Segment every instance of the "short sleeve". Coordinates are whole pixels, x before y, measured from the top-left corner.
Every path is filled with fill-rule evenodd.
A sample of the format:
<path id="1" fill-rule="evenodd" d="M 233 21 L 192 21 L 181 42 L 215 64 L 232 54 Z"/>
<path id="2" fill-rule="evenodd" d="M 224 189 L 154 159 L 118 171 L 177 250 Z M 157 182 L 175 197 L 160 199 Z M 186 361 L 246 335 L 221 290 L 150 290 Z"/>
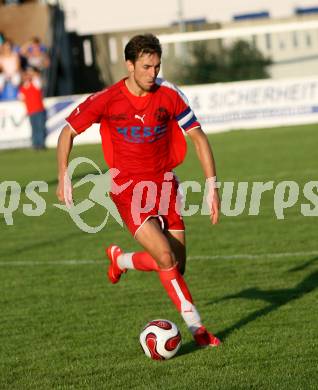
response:
<path id="1" fill-rule="evenodd" d="M 175 118 L 181 128 L 186 132 L 198 127 L 200 127 L 200 123 L 198 121 L 196 116 L 191 108 L 183 98 L 180 94 L 177 93 L 176 96 L 177 96 L 176 100 L 175 111 Z"/>
<path id="2" fill-rule="evenodd" d="M 83 132 L 93 124 L 96 123 L 100 123 L 102 117 L 105 111 L 106 106 L 107 102 L 107 90 L 105 90 L 94 94 L 90 95 L 85 101 L 78 105 L 66 119 L 66 120 L 77 134 L 79 134 Z"/>
<path id="3" fill-rule="evenodd" d="M 190 107 L 186 95 L 174 84 L 166 80 L 161 78 L 157 78 L 156 81 L 157 85 L 168 88 L 171 92 L 173 95 L 174 107 L 174 118 L 182 129 L 185 131 L 189 131 L 193 129 L 201 126 L 196 117 L 194 113 Z"/>

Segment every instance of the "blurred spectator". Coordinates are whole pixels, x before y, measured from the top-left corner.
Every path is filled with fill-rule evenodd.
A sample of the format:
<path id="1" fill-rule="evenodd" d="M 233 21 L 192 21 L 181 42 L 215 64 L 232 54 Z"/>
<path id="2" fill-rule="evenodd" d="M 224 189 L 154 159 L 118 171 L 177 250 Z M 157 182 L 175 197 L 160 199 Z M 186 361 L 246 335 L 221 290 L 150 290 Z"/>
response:
<path id="1" fill-rule="evenodd" d="M 49 66 L 50 62 L 49 57 L 47 53 L 47 49 L 45 45 L 43 45 L 38 37 L 34 37 L 28 42 L 23 45 L 20 50 L 21 55 L 25 57 L 27 62 L 27 66 L 33 67 L 37 68 L 41 73 Z"/>
<path id="2" fill-rule="evenodd" d="M 18 54 L 13 50 L 13 46 L 10 40 L 6 39 L 3 43 L 0 48 L 0 71 L 1 69 L 0 78 L 0 96 L 2 100 L 12 100 L 17 98 L 18 88 L 21 79 L 20 76 L 20 59 Z"/>
<path id="3" fill-rule="evenodd" d="M 42 81 L 42 90 L 46 96 L 47 78 L 47 70 L 50 64 L 50 61 L 47 48 L 41 41 L 38 37 L 33 37 L 30 41 L 26 42 L 20 49 L 20 54 L 24 68 L 29 67 L 33 67 L 37 68 L 40 72 Z"/>
<path id="4" fill-rule="evenodd" d="M 46 121 L 46 112 L 44 107 L 42 93 L 41 89 L 42 85 L 41 79 L 39 71 L 35 68 L 27 68 L 22 74 L 22 83 L 20 87 L 19 93 L 19 97 L 25 104 L 27 113 L 29 117 L 32 130 L 32 144 L 33 148 L 37 150 L 41 149 L 45 149 L 45 140 L 47 132 L 45 123 Z"/>

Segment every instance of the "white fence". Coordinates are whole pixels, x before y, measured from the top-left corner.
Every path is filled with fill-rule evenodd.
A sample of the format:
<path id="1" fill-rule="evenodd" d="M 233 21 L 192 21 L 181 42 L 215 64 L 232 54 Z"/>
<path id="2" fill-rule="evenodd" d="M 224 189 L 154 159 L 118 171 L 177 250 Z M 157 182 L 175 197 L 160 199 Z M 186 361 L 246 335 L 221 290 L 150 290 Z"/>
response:
<path id="1" fill-rule="evenodd" d="M 318 123 L 318 77 L 287 80 L 266 80 L 204 85 L 181 87 L 201 123 L 204 130 L 209 133 L 238 129 L 248 129 L 314 123 Z M 24 147 L 30 146 L 31 131 L 29 122 L 25 114 L 23 103 L 18 102 L 0 103 L 0 149 Z M 88 95 L 76 95 L 63 97 L 46 99 L 45 103 L 48 113 L 47 127 L 48 129 L 47 146 L 55 148 L 59 132 L 65 123 L 64 119 L 78 103 Z M 77 143 L 95 143 L 100 142 L 98 125 L 94 125 L 83 134 L 75 139 Z"/>

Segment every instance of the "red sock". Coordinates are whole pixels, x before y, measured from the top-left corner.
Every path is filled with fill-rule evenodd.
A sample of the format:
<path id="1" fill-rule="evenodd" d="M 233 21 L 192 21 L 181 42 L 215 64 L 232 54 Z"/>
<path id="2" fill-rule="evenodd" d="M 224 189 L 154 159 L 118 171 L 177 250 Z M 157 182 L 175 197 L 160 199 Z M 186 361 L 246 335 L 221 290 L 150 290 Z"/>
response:
<path id="1" fill-rule="evenodd" d="M 141 271 L 159 271 L 159 268 L 156 262 L 151 256 L 149 253 L 145 252 L 135 252 L 132 256 L 132 260 L 134 268 Z"/>
<path id="2" fill-rule="evenodd" d="M 167 270 L 159 270 L 158 273 L 161 282 L 178 311 L 180 312 L 188 327 L 193 334 L 196 330 L 202 326 L 199 314 L 193 304 L 193 300 L 189 290 L 184 280 L 177 267 L 175 266 Z"/>
<path id="3" fill-rule="evenodd" d="M 181 308 L 182 304 L 186 304 L 186 301 L 193 305 L 192 297 L 182 276 L 178 270 L 177 265 L 167 270 L 161 269 L 158 273 L 160 280 L 167 292 L 170 298 L 180 312 L 181 312 Z"/>

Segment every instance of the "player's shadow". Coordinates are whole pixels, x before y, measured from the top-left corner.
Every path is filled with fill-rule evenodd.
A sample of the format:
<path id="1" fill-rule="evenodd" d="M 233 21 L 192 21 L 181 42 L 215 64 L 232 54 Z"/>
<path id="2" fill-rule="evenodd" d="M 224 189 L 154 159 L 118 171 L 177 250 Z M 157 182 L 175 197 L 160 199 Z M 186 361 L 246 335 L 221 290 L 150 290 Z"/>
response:
<path id="1" fill-rule="evenodd" d="M 231 299 L 239 299 L 262 300 L 268 303 L 267 306 L 248 315 L 222 331 L 217 333 L 217 335 L 221 340 L 225 340 L 233 331 L 241 328 L 251 322 L 272 312 L 277 310 L 281 307 L 292 301 L 296 300 L 311 292 L 317 288 L 318 284 L 318 271 L 316 271 L 311 273 L 307 276 L 294 287 L 290 288 L 273 290 L 261 290 L 258 288 L 251 288 L 243 290 L 236 294 L 226 296 L 218 300 L 210 302 L 209 304 L 213 304 L 225 301 Z M 293 272 L 306 269 L 318 260 L 318 256 L 299 266 L 291 269 L 289 272 Z"/>
<path id="2" fill-rule="evenodd" d="M 185 355 L 189 353 L 193 353 L 200 350 L 200 346 L 199 348 L 194 341 L 188 341 L 190 342 L 183 343 L 181 346 L 180 350 L 177 355 L 178 356 L 180 356 Z"/>
<path id="3" fill-rule="evenodd" d="M 318 261 L 318 256 L 314 258 L 306 262 L 305 262 L 299 266 L 293 268 L 288 271 L 290 272 L 294 272 L 303 270 L 309 267 L 317 261 Z"/>

